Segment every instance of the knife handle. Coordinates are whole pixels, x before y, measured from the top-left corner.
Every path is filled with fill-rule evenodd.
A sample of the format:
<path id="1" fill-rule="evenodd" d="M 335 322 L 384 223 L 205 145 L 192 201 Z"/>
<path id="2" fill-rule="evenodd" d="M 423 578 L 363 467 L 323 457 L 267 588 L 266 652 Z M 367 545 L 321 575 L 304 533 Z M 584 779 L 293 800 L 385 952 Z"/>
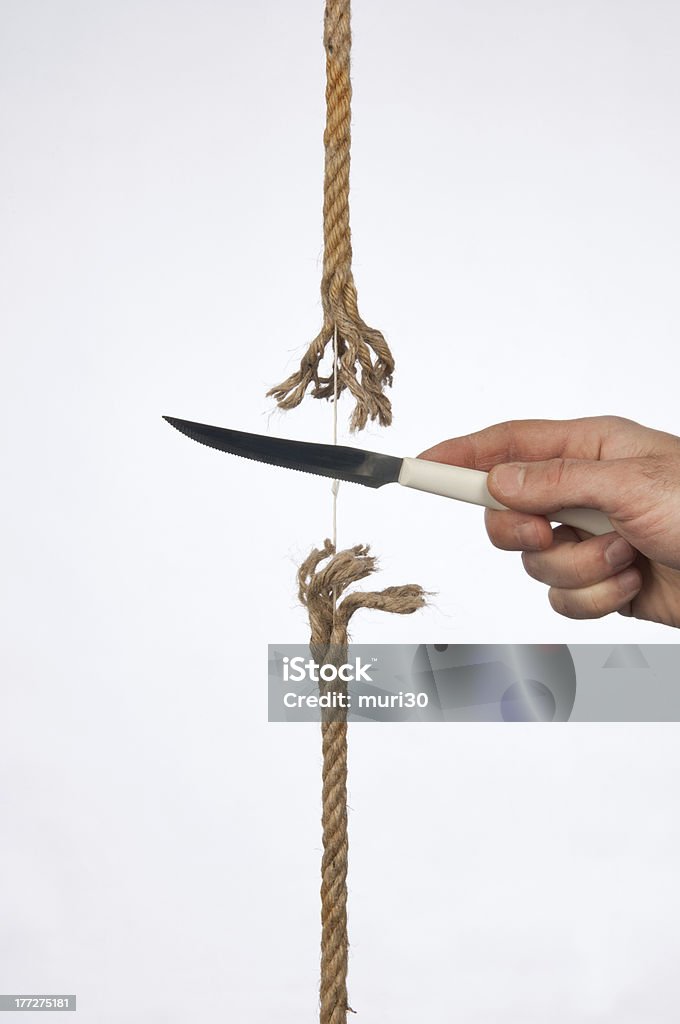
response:
<path id="1" fill-rule="evenodd" d="M 401 485 L 497 510 L 507 510 L 506 506 L 502 505 L 491 496 L 487 487 L 487 472 L 448 465 L 421 459 L 404 458 L 398 480 Z M 560 510 L 548 516 L 549 520 L 584 530 L 594 535 L 602 535 L 613 531 L 614 527 L 604 513 L 593 509 L 570 508 Z"/>

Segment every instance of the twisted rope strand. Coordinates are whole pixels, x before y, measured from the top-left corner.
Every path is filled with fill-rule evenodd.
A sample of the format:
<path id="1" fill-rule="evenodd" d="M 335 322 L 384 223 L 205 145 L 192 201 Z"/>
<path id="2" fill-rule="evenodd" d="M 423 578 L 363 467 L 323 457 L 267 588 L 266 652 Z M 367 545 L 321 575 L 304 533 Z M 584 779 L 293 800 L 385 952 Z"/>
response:
<path id="1" fill-rule="evenodd" d="M 347 711 L 342 705 L 322 710 L 323 773 L 322 806 L 323 853 L 321 894 L 322 918 L 320 1005 L 320 1024 L 346 1024 L 348 1010 L 347 981 L 348 955 L 347 909 L 348 830 L 347 823 Z M 310 650 L 315 661 L 320 665 L 330 664 L 338 667 L 346 663 L 348 650 L 348 625 L 353 614 L 362 607 L 409 615 L 424 606 L 426 595 L 420 586 L 412 585 L 388 588 L 380 592 L 355 591 L 348 593 L 337 603 L 348 587 L 373 573 L 377 563 L 366 545 L 358 545 L 338 552 L 329 538 L 321 549 L 313 549 L 298 570 L 298 592 L 300 600 L 307 609 L 311 630 Z M 334 682 L 320 683 L 321 692 L 347 695 L 347 684 L 338 678 Z"/>
<path id="2" fill-rule="evenodd" d="M 324 248 L 321 294 L 323 314 L 322 328 L 303 356 L 298 370 L 268 392 L 282 409 L 291 409 L 299 405 L 309 388 L 313 397 L 331 399 L 335 392 L 349 391 L 356 402 L 349 424 L 352 431 L 364 429 L 369 419 L 387 427 L 392 421 L 391 403 L 383 390 L 393 382 L 394 358 L 382 333 L 366 324 L 359 314 L 357 292 L 353 276 L 349 200 L 351 126 L 351 106 L 350 51 L 351 47 L 350 0 L 327 0 L 324 21 L 324 45 L 326 53 L 326 125 L 324 133 L 325 161 L 323 214 Z M 337 327 L 337 347 L 333 354 L 333 372 L 323 375 L 320 365 Z"/>
<path id="3" fill-rule="evenodd" d="M 310 389 L 312 397 L 333 400 L 333 441 L 337 444 L 337 400 L 347 390 L 355 401 L 349 427 L 353 431 L 363 429 L 369 420 L 388 426 L 392 419 L 391 405 L 384 389 L 392 384 L 394 358 L 381 332 L 368 326 L 359 315 L 357 292 L 353 277 L 349 203 L 351 124 L 350 52 L 351 48 L 350 0 L 326 0 L 324 19 L 324 44 L 326 56 L 326 124 L 324 134 L 325 163 L 323 207 L 324 252 L 321 291 L 323 326 L 302 357 L 298 370 L 268 392 L 285 411 L 297 407 Z M 347 877 L 348 855 L 347 805 L 347 709 L 336 701 L 322 712 L 323 783 L 322 806 L 323 849 L 321 895 L 322 940 L 321 947 L 320 1024 L 346 1024 L 349 1008 L 347 994 L 348 943 L 347 930 Z M 364 544 L 337 552 L 337 481 L 333 490 L 333 540 L 311 551 L 298 570 L 298 596 L 308 612 L 311 631 L 310 649 L 317 664 L 344 665 L 348 655 L 348 625 L 353 614 L 362 607 L 409 615 L 425 604 L 425 592 L 417 585 L 388 588 L 380 592 L 353 591 L 340 600 L 348 587 L 375 572 L 376 561 Z M 332 683 L 320 682 L 320 691 L 346 695 L 348 685 L 337 677 Z M 331 343 L 332 372 L 322 372 L 321 364 Z"/>

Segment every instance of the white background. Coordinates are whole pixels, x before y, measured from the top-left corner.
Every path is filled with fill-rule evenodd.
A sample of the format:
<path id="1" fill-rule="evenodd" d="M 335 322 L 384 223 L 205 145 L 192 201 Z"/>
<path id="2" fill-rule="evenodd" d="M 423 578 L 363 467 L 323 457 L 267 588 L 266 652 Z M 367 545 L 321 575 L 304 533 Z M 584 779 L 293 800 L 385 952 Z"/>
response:
<path id="1" fill-rule="evenodd" d="M 295 565 L 330 532 L 329 482 L 224 457 L 174 434 L 160 414 L 315 440 L 330 438 L 331 408 L 311 400 L 292 414 L 273 413 L 264 391 L 291 371 L 320 324 L 323 67 L 321 2 L 2 0 L 0 34 L 2 228 L 3 622 L 0 990 L 7 992 L 78 992 L 80 1019 L 88 1022 L 314 1021 L 317 1007 L 320 750 L 316 728 L 266 725 L 266 644 L 305 641 L 308 627 L 294 595 Z M 352 222 L 360 310 L 387 335 L 397 359 L 393 430 L 365 432 L 358 443 L 394 454 L 414 454 L 438 441 L 509 417 L 620 414 L 677 434 L 680 10 L 672 0 L 480 0 L 450 3 L 355 0 Z M 678 727 L 355 728 L 351 738 L 351 1001 L 364 1022 L 670 1022 L 678 1019 Z M 490 548 L 478 509 L 391 487 L 378 492 L 346 485 L 340 495 L 340 544 L 369 542 L 382 560 L 375 586 L 414 581 L 437 593 L 429 609 L 406 620 L 360 612 L 352 636 L 360 642 L 675 642 L 671 630 L 618 617 L 579 624 L 557 617 L 515 556 Z"/>

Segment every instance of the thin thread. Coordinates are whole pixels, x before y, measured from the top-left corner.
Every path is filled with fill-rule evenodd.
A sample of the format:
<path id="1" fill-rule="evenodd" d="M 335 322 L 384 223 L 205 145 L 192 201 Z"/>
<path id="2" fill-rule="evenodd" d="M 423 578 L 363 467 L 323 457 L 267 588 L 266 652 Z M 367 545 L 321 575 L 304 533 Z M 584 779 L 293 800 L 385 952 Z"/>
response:
<path id="1" fill-rule="evenodd" d="M 333 379 L 334 383 L 333 404 L 333 445 L 337 447 L 338 439 L 338 412 L 337 408 L 338 398 L 337 375 L 337 360 L 338 356 L 337 339 L 337 325 L 335 325 L 334 332 L 333 355 Z M 337 550 L 337 515 L 338 495 L 340 483 L 337 479 L 333 481 L 331 488 L 333 497 L 332 504 L 332 541 L 334 549 Z M 333 620 L 335 621 L 337 598 L 336 592 L 334 587 L 333 592 Z"/>
<path id="2" fill-rule="evenodd" d="M 333 444 L 337 446 L 337 440 L 338 418 L 337 412 L 338 392 L 338 379 L 337 370 L 338 348 L 338 343 L 337 324 L 335 324 L 334 329 L 333 359 L 334 363 L 333 370 Z M 339 481 L 334 481 L 334 483 L 339 483 Z"/>

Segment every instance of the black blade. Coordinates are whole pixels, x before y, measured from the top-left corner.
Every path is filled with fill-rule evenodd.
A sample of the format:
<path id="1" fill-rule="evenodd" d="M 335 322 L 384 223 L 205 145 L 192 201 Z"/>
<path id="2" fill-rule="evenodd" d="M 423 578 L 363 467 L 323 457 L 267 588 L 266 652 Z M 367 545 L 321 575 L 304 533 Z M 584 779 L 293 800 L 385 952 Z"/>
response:
<path id="1" fill-rule="evenodd" d="M 232 430 L 164 416 L 168 423 L 197 442 L 227 453 L 277 466 L 356 483 L 375 488 L 398 480 L 403 459 L 350 447 L 303 442 Z"/>

